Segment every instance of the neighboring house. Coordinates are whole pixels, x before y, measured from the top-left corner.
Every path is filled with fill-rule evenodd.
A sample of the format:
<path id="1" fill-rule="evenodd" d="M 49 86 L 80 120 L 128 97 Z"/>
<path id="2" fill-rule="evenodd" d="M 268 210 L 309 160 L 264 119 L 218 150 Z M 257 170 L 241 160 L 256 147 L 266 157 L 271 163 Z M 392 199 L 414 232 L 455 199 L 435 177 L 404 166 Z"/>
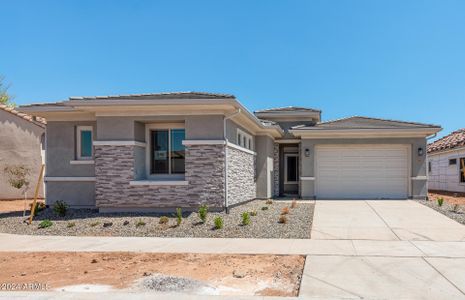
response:
<path id="1" fill-rule="evenodd" d="M 307 108 L 292 107 L 264 110 L 251 113 L 231 95 L 189 92 L 173 93 L 92 97 L 73 97 L 64 102 L 23 106 L 20 111 L 47 118 L 47 169 L 46 173 L 47 203 L 63 200 L 76 207 L 98 207 L 100 211 L 169 210 L 178 207 L 193 209 L 203 202 L 213 209 L 220 210 L 252 199 L 285 196 L 307 199 L 341 199 L 345 198 L 368 199 L 426 198 L 426 138 L 442 129 L 438 126 L 425 124 L 360 117 L 354 117 L 321 123 L 321 111 Z"/>
<path id="2" fill-rule="evenodd" d="M 30 173 L 28 177 L 30 184 L 28 195 L 33 197 L 33 192 L 38 179 L 41 166 L 44 160 L 45 120 L 21 113 L 11 107 L 0 104 L 0 199 L 20 199 L 24 197 L 21 191 L 11 186 L 8 182 L 8 176 L 4 173 L 5 166 L 16 166 L 23 165 L 30 169 Z M 41 186 L 39 197 L 43 198 L 44 194 L 42 184 Z"/>
<path id="3" fill-rule="evenodd" d="M 450 134 L 428 145 L 428 188 L 431 190 L 438 190 L 456 192 L 465 192 L 465 128 L 453 132 Z"/>

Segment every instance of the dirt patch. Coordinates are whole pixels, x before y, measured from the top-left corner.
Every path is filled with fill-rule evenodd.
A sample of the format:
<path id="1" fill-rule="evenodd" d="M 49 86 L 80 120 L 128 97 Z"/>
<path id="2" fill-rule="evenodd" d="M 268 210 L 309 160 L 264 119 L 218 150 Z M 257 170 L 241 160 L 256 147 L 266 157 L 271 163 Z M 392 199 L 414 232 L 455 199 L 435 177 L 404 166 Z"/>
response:
<path id="1" fill-rule="evenodd" d="M 23 212 L 24 208 L 24 199 L 20 199 L 22 200 L 0 200 L 0 213 L 13 212 Z M 32 199 L 28 199 L 30 200 L 26 200 L 26 210 L 27 208 L 26 214 L 29 215 L 29 208 L 33 201 Z M 41 200 L 37 202 L 43 202 L 43 200 Z"/>
<path id="2" fill-rule="evenodd" d="M 305 257 L 298 255 L 270 255 L 180 254 L 101 252 L 82 253 L 66 252 L 35 252 L 31 253 L 1 252 L 0 257 L 1 266 L 0 281 L 21 284 L 35 282 L 46 284 L 52 289 L 77 290 L 92 289 L 92 285 L 101 288 L 109 287 L 116 289 L 155 291 L 170 291 L 187 292 L 195 294 L 284 296 L 297 296 L 299 290 Z"/>
<path id="3" fill-rule="evenodd" d="M 429 191 L 428 196 L 429 200 L 436 201 L 437 199 L 442 197 L 444 200 L 450 204 L 454 204 L 465 205 L 465 193 L 456 192 L 442 191 Z"/>

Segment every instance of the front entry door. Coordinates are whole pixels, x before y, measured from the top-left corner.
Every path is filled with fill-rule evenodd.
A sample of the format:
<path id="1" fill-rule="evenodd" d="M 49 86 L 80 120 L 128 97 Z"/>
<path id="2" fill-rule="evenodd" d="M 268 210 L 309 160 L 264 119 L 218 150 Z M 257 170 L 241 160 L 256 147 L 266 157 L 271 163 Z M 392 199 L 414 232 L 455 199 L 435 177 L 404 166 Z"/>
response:
<path id="1" fill-rule="evenodd" d="M 299 188 L 298 183 L 299 185 L 299 157 L 298 153 L 284 153 L 284 194 L 289 195 L 294 195 L 298 194 Z"/>

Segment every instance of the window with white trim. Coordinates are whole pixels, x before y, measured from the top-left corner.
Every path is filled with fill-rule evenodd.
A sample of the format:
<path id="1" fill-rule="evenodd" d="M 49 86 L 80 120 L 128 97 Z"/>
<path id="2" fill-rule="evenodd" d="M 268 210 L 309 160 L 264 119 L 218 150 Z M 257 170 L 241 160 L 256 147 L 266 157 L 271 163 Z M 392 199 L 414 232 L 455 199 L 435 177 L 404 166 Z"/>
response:
<path id="1" fill-rule="evenodd" d="M 149 143 L 148 152 L 149 163 L 148 170 L 148 175 L 185 175 L 185 147 L 182 143 L 185 138 L 185 129 L 180 126 L 182 125 L 170 127 L 169 123 L 165 126 L 156 124 L 158 125 L 149 125 L 148 136 Z"/>
<path id="2" fill-rule="evenodd" d="M 460 164 L 459 170 L 460 174 L 460 183 L 465 183 L 465 157 L 461 157 L 463 158 L 459 158 Z"/>
<path id="3" fill-rule="evenodd" d="M 237 145 L 250 150 L 253 150 L 252 141 L 252 137 L 250 134 L 246 133 L 240 129 L 237 129 Z"/>
<path id="4" fill-rule="evenodd" d="M 93 127 L 91 126 L 77 126 L 76 129 L 76 158 L 79 160 L 92 160 L 93 154 L 93 147 L 92 143 L 93 139 Z"/>

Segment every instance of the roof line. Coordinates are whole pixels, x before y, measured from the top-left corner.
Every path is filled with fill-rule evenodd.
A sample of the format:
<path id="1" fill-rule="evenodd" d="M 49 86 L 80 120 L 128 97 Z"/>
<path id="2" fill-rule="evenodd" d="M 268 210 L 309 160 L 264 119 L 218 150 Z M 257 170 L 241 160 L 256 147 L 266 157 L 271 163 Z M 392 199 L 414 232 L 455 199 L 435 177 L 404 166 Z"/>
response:
<path id="1" fill-rule="evenodd" d="M 36 125 L 40 127 L 44 128 L 46 124 L 46 121 L 42 118 L 38 118 L 21 112 L 17 111 L 14 107 L 3 104 L 0 104 L 0 109 L 18 117 L 19 117 Z"/>
<path id="2" fill-rule="evenodd" d="M 324 124 L 328 124 L 344 120 L 346 120 L 354 118 L 360 118 L 370 120 L 387 121 L 392 122 L 396 122 L 406 124 L 418 125 L 434 127 L 441 127 L 440 125 L 427 123 L 411 122 L 392 119 L 387 119 L 371 117 L 361 116 L 355 115 L 353 116 L 352 116 L 336 119 L 331 120 L 317 123 L 316 125 Z"/>
<path id="3" fill-rule="evenodd" d="M 102 99 L 127 98 L 147 97 L 154 96 L 173 96 L 180 95 L 178 96 L 189 95 L 208 96 L 212 97 L 223 98 L 235 98 L 235 96 L 231 94 L 211 93 L 204 92 L 188 91 L 182 91 L 180 92 L 169 92 L 155 93 L 133 94 L 112 95 L 100 96 L 75 96 L 69 97 L 69 101 L 70 100 Z"/>

